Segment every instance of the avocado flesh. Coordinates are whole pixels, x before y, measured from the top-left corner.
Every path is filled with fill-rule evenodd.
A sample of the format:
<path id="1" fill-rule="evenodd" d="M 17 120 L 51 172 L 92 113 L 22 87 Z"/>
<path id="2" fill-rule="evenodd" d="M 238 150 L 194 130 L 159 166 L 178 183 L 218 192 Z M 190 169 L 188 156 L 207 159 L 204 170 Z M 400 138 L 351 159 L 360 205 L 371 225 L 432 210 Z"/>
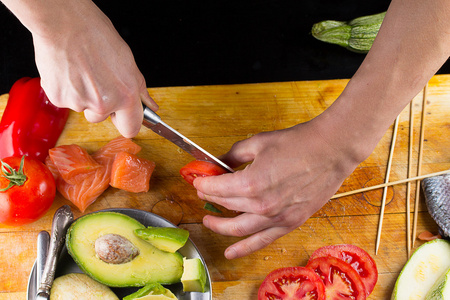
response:
<path id="1" fill-rule="evenodd" d="M 150 244 L 140 239 L 134 234 L 134 230 L 145 228 L 140 222 L 126 215 L 113 212 L 100 212 L 87 215 L 80 218 L 72 224 L 68 231 L 66 239 L 66 245 L 69 253 L 81 269 L 87 274 L 96 280 L 108 286 L 114 287 L 143 286 L 154 281 L 163 284 L 172 284 L 180 281 L 183 270 L 183 257 L 178 253 L 170 253 L 159 250 Z M 111 233 L 120 235 L 126 238 L 139 249 L 139 255 L 129 262 L 121 264 L 110 264 L 103 261 L 96 255 L 94 244 L 100 236 Z"/>
<path id="2" fill-rule="evenodd" d="M 145 286 L 134 293 L 127 296 L 122 299 L 125 300 L 162 300 L 177 299 L 177 297 L 169 290 L 163 287 L 161 284 L 157 283 L 152 283 Z"/>
<path id="3" fill-rule="evenodd" d="M 184 246 L 188 239 L 189 235 L 188 231 L 180 228 L 160 227 L 147 227 L 149 228 L 135 230 L 135 234 L 140 238 L 150 243 L 157 248 L 164 251 L 174 253 L 179 249 Z"/>
<path id="4" fill-rule="evenodd" d="M 181 281 L 183 285 L 183 291 L 188 292 L 205 292 L 206 288 L 206 271 L 204 266 L 199 258 L 194 258 L 190 259 L 184 258 L 184 271 L 181 278 Z"/>

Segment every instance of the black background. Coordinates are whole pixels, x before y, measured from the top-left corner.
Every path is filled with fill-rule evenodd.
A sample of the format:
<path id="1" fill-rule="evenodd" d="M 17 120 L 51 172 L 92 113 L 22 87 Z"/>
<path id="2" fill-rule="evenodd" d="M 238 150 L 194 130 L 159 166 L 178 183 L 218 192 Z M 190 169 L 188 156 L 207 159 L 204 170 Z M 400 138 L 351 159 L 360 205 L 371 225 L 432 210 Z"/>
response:
<path id="1" fill-rule="evenodd" d="M 250 83 L 284 81 L 336 79 L 350 78 L 355 72 L 365 56 L 334 45 L 324 43 L 314 39 L 310 33 L 313 23 L 329 19 L 346 21 L 357 17 L 386 11 L 390 2 L 385 0 L 295 0 L 249 0 L 229 1 L 215 0 L 196 1 L 166 0 L 128 1 L 96 0 L 95 2 L 112 21 L 118 31 L 132 49 L 138 66 L 145 77 L 149 87 Z M 25 76 L 39 76 L 35 65 L 31 34 L 21 24 L 4 6 L 0 4 L 0 94 L 7 93 L 15 80 Z M 437 73 L 450 73 L 449 61 Z"/>

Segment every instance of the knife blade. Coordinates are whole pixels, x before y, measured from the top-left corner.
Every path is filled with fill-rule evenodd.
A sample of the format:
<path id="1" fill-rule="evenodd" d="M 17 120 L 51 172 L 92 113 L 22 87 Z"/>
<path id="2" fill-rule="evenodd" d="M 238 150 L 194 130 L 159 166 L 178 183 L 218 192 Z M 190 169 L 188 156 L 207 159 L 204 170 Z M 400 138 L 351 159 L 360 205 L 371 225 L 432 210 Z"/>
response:
<path id="1" fill-rule="evenodd" d="M 228 172 L 233 173 L 234 171 L 233 169 L 217 158 L 209 153 L 205 150 L 189 139 L 162 121 L 160 116 L 150 109 L 143 104 L 144 114 L 143 125 L 150 129 L 159 135 L 165 138 L 193 156 L 196 160 L 208 161 L 216 164 L 226 169 Z"/>

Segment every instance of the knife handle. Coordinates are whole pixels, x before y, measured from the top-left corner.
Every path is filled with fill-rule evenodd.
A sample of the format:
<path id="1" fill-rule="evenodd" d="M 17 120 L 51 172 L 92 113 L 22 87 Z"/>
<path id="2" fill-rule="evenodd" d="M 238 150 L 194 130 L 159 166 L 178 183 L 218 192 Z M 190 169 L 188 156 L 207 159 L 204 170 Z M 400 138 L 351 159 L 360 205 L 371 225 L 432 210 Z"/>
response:
<path id="1" fill-rule="evenodd" d="M 157 124 L 161 122 L 161 118 L 153 111 L 146 106 L 147 105 L 141 104 L 143 105 L 144 115 L 143 124 L 146 126 L 152 126 Z"/>
<path id="2" fill-rule="evenodd" d="M 52 226 L 49 249 L 44 268 L 41 278 L 40 286 L 38 290 L 37 299 L 48 299 L 49 297 L 51 287 L 54 279 L 56 268 L 56 263 L 60 253 L 64 244 L 66 232 L 73 220 L 73 215 L 71 210 L 68 205 L 64 205 L 57 210 L 53 218 Z"/>
<path id="3" fill-rule="evenodd" d="M 38 234 L 37 243 L 37 250 L 36 271 L 36 287 L 39 287 L 41 282 L 41 278 L 44 267 L 48 252 L 50 237 L 49 233 L 46 230 L 42 231 Z"/>

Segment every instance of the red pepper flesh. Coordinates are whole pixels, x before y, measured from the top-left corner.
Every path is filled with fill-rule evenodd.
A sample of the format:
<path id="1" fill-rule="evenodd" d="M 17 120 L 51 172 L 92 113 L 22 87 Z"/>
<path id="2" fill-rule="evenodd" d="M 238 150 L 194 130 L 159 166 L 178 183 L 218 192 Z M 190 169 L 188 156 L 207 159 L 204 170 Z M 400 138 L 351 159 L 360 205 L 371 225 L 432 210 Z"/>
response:
<path id="1" fill-rule="evenodd" d="M 26 77 L 20 79 L 14 83 L 10 91 L 8 101 L 0 123 L 0 159 L 12 156 L 20 157 L 26 155 L 37 159 L 43 162 L 48 154 L 48 150 L 54 147 L 65 126 L 70 110 L 67 108 L 58 108 L 51 103 L 40 85 L 40 78 L 34 78 Z"/>

